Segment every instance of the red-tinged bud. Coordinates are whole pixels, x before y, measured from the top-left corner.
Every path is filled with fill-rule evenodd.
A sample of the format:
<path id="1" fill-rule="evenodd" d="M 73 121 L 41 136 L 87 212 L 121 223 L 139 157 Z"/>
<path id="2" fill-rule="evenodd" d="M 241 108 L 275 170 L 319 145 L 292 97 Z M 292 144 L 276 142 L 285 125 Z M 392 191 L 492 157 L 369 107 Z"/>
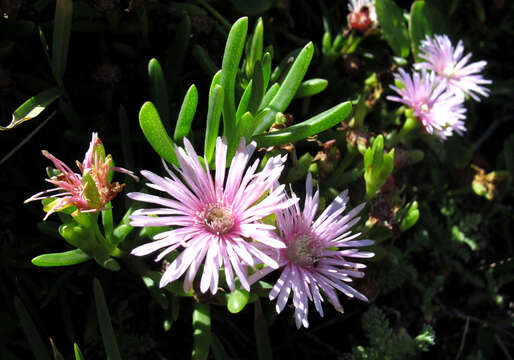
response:
<path id="1" fill-rule="evenodd" d="M 372 24 L 372 22 L 369 13 L 369 9 L 366 7 L 362 7 L 359 12 L 354 12 L 349 15 L 349 23 L 352 28 L 360 31 L 364 31 L 370 28 Z"/>

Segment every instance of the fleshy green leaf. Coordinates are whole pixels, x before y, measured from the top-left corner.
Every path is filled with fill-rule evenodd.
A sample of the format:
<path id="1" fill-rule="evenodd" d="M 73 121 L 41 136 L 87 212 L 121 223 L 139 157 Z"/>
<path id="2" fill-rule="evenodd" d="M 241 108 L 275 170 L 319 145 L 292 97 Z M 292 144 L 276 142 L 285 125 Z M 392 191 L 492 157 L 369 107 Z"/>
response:
<path id="1" fill-rule="evenodd" d="M 59 253 L 53 253 L 43 254 L 33 258 L 31 262 L 35 265 L 41 267 L 67 266 L 73 265 L 77 264 L 82 263 L 90 259 L 90 256 L 80 249 L 73 250 Z"/>
<path id="2" fill-rule="evenodd" d="M 147 140 L 156 152 L 167 162 L 179 166 L 178 161 L 175 154 L 174 143 L 167 134 L 155 106 L 150 102 L 145 102 L 142 107 L 139 114 L 139 120 L 140 126 Z"/>
<path id="3" fill-rule="evenodd" d="M 99 281 L 95 278 L 93 281 L 93 287 L 96 309 L 104 346 L 107 356 L 108 360 L 121 360 L 121 357 L 116 339 L 109 314 L 108 308 L 102 288 Z"/>
<path id="4" fill-rule="evenodd" d="M 193 306 L 193 314 L 192 318 L 193 332 L 193 343 L 192 360 L 206 360 L 208 356 L 211 342 L 211 324 L 209 304 L 204 304 L 195 302 Z"/>
<path id="5" fill-rule="evenodd" d="M 247 304 L 249 299 L 249 295 L 248 291 L 241 289 L 236 289 L 235 291 L 226 295 L 227 297 L 227 307 L 230 312 L 234 314 L 238 313 L 243 310 L 243 309 Z"/>
<path id="6" fill-rule="evenodd" d="M 247 77 L 252 77 L 254 73 L 254 67 L 257 62 L 261 60 L 263 51 L 263 23 L 262 18 L 259 18 L 255 26 L 252 36 L 250 44 L 250 49 L 247 55 L 246 60 L 246 65 L 245 69 Z"/>
<path id="7" fill-rule="evenodd" d="M 51 88 L 40 93 L 32 97 L 26 101 L 19 107 L 13 112 L 11 123 L 5 127 L 0 125 L 0 131 L 8 130 L 28 120 L 30 120 L 36 117 L 57 99 L 61 96 L 60 90 L 57 88 Z"/>
<path id="8" fill-rule="evenodd" d="M 375 6 L 378 20 L 382 28 L 382 31 L 386 40 L 397 56 L 406 57 L 409 55 L 410 49 L 409 33 L 403 16 L 402 10 L 397 6 L 393 0 L 375 0 Z"/>
<path id="9" fill-rule="evenodd" d="M 85 360 L 85 359 L 79 347 L 75 342 L 74 345 L 74 350 L 75 360 Z"/>
<path id="10" fill-rule="evenodd" d="M 241 118 L 241 119 L 238 124 L 238 126 L 236 132 L 236 138 L 238 139 L 242 139 L 240 138 L 245 137 L 247 143 L 249 143 L 251 138 L 251 134 L 252 134 L 255 128 L 257 122 L 250 112 L 246 112 Z"/>
<path id="11" fill-rule="evenodd" d="M 224 91 L 223 121 L 224 129 L 224 136 L 226 136 L 230 148 L 232 143 L 238 143 L 237 139 L 233 138 L 235 127 L 235 115 L 236 111 L 235 104 L 235 82 L 239 65 L 244 48 L 248 24 L 248 18 L 244 17 L 236 21 L 232 27 L 228 36 L 223 58 L 220 84 Z"/>
<path id="12" fill-rule="evenodd" d="M 247 112 L 248 108 L 248 104 L 249 104 L 253 89 L 253 82 L 251 79 L 241 97 L 236 113 L 236 125 L 238 124 L 242 116 Z"/>
<path id="13" fill-rule="evenodd" d="M 272 110 L 268 116 L 264 118 L 262 122 L 257 127 L 255 134 L 259 134 L 266 130 L 273 123 L 275 115 L 273 111 L 280 112 L 284 112 L 294 97 L 306 73 L 312 58 L 314 50 L 314 45 L 310 41 L 301 51 L 291 67 L 288 73 L 277 92 L 271 101 L 267 106 Z"/>
<path id="14" fill-rule="evenodd" d="M 256 113 L 263 98 L 265 88 L 264 87 L 264 82 L 261 62 L 257 61 L 255 65 L 255 69 L 252 80 L 253 85 L 251 97 L 249 102 L 247 111 L 251 112 L 252 114 Z"/>
<path id="15" fill-rule="evenodd" d="M 352 107 L 350 102 L 344 102 L 301 123 L 296 124 L 281 130 L 265 134 L 253 136 L 259 147 L 267 147 L 297 141 L 324 131 L 339 123 L 348 117 L 351 113 Z"/>
<path id="16" fill-rule="evenodd" d="M 57 0 L 56 5 L 53 36 L 51 65 L 53 70 L 54 76 L 59 85 L 62 85 L 62 80 L 64 72 L 66 68 L 70 35 L 71 32 L 72 16 L 73 7 L 72 0 Z"/>
<path id="17" fill-rule="evenodd" d="M 166 82 L 164 74 L 161 66 L 157 59 L 153 58 L 148 62 L 148 72 L 150 80 L 150 86 L 151 98 L 157 109 L 160 117 L 163 122 L 169 127 L 170 117 L 169 113 L 168 94 Z"/>
<path id="18" fill-rule="evenodd" d="M 296 93 L 295 98 L 299 98 L 308 97 L 318 94 L 325 90 L 328 84 L 328 81 L 324 79 L 310 79 L 303 82 L 298 89 Z"/>
<path id="19" fill-rule="evenodd" d="M 223 88 L 219 85 L 215 85 L 209 105 L 207 117 L 207 121 L 205 138 L 204 149 L 205 155 L 209 164 L 213 156 L 216 142 L 217 135 L 218 136 L 221 112 L 222 112 L 224 100 L 224 95 Z"/>
<path id="20" fill-rule="evenodd" d="M 198 102 L 198 92 L 196 87 L 193 83 L 188 90 L 185 96 L 179 113 L 175 129 L 174 136 L 174 141 L 178 143 L 185 137 L 190 133 L 191 125 L 195 115 Z"/>

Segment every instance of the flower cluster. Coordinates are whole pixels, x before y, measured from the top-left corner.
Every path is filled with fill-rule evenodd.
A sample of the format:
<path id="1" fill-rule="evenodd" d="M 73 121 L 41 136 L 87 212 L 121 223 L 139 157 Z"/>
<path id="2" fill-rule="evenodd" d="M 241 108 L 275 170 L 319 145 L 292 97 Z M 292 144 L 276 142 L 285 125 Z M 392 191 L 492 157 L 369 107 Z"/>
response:
<path id="1" fill-rule="evenodd" d="M 46 180 L 55 186 L 55 188 L 38 193 L 26 200 L 25 203 L 36 200 L 55 199 L 46 208 L 47 213 L 44 219 L 46 220 L 48 216 L 69 206 L 74 206 L 81 212 L 96 212 L 104 209 L 107 203 L 113 199 L 123 189 L 124 185 L 117 182 L 111 183 L 108 175 L 111 170 L 131 175 L 136 178 L 131 171 L 121 168 L 112 166 L 112 155 L 106 155 L 102 142 L 98 137 L 97 133 L 92 133 L 92 138 L 88 149 L 82 162 L 76 162 L 81 173 L 75 173 L 63 162 L 44 149 L 41 153 L 52 162 L 59 173 Z"/>
<path id="2" fill-rule="evenodd" d="M 300 210 L 297 196 L 293 193 L 290 198 L 285 191 L 285 186 L 278 183 L 286 157 L 276 156 L 269 159 L 261 171 L 257 171 L 259 164 L 258 160 L 248 167 L 250 158 L 256 147 L 255 143 L 248 144 L 242 139 L 226 175 L 227 145 L 225 139 L 217 138 L 214 178 L 199 157 L 188 140 L 184 139 L 185 148 L 175 147 L 180 167 L 172 171 L 165 166 L 169 177 L 162 177 L 147 171 L 140 172 L 149 181 L 148 186 L 167 195 L 159 196 L 142 193 L 128 193 L 131 199 L 153 204 L 159 207 L 136 210 L 131 217 L 131 226 L 168 226 L 172 228 L 153 237 L 155 241 L 136 247 L 131 254 L 141 256 L 163 249 L 156 259 L 157 262 L 175 250 L 176 257 L 164 272 L 160 282 L 161 288 L 184 275 L 184 290 L 189 291 L 193 287 L 201 292 L 215 294 L 221 282 L 220 275 L 222 268 L 226 285 L 233 292 L 236 288 L 236 275 L 242 288 L 249 291 L 252 284 L 264 276 L 279 268 L 283 270 L 270 295 L 270 299 L 277 298 L 277 313 L 283 309 L 292 290 L 297 326 L 308 326 L 308 300 L 313 301 L 318 312 L 323 316 L 321 290 L 338 310 L 342 309 L 335 290 L 339 290 L 347 296 L 367 300 L 365 296 L 346 284 L 354 278 L 360 278 L 365 274 L 360 271 L 365 265 L 352 262 L 347 258 L 371 257 L 374 253 L 358 251 L 357 247 L 372 245 L 370 240 L 351 241 L 360 234 L 352 234 L 350 229 L 359 219 L 356 215 L 362 210 L 363 204 L 343 216 L 348 200 L 347 190 L 342 193 L 314 220 L 318 209 L 319 191 L 312 195 L 312 177 L 308 177 L 304 210 Z M 264 221 L 269 215 L 275 215 L 276 226 Z M 200 271 L 199 283 L 194 280 Z"/>
<path id="3" fill-rule="evenodd" d="M 422 124 L 427 132 L 444 140 L 455 132 L 462 134 L 466 129 L 464 122 L 466 110 L 464 106 L 464 102 L 466 95 L 478 101 L 478 95 L 488 97 L 488 89 L 483 86 L 492 82 L 484 79 L 480 73 L 486 65 L 486 60 L 468 64 L 471 54 L 464 55 L 464 47 L 460 40 L 455 49 L 447 35 L 435 35 L 434 39 L 427 36 L 420 46 L 420 58 L 425 61 L 414 64 L 414 68 L 421 72 L 415 72 L 411 75 L 401 69 L 395 75 L 395 79 L 402 84 L 401 88 L 394 86 L 390 87 L 400 96 L 387 96 L 389 100 L 400 102 L 410 107 L 416 117 Z"/>

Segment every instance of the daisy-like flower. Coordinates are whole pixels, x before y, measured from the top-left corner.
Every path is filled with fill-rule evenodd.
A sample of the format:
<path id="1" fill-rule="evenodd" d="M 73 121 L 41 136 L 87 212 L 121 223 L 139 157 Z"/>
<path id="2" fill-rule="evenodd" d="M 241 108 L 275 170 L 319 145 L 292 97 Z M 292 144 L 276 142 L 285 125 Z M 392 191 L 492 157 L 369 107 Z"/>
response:
<path id="1" fill-rule="evenodd" d="M 366 204 L 361 204 L 343 216 L 349 199 L 347 191 L 342 192 L 323 212 L 318 218 L 314 219 L 318 208 L 319 196 L 319 190 L 312 194 L 312 178 L 309 173 L 306 182 L 306 196 L 303 210 L 296 204 L 276 214 L 277 225 L 280 239 L 287 246 L 277 252 L 279 265 L 283 268 L 282 273 L 269 294 L 271 300 L 277 298 L 276 307 L 277 314 L 281 312 L 288 301 L 291 291 L 295 310 L 295 318 L 297 327 L 308 327 L 308 311 L 309 301 L 313 301 L 317 311 L 323 317 L 323 309 L 321 305 L 323 298 L 320 291 L 324 292 L 335 309 L 342 312 L 343 310 L 336 293 L 336 289 L 351 298 L 357 298 L 367 301 L 365 296 L 347 284 L 354 278 L 362 278 L 365 274 L 360 270 L 367 266 L 348 260 L 352 258 L 366 258 L 373 257 L 375 253 L 360 251 L 357 247 L 373 245 L 373 240 L 355 240 L 361 233 L 352 234 L 351 229 L 360 219 L 357 215 Z M 250 280 L 252 284 L 273 270 L 268 267 L 252 275 Z M 297 197 L 293 192 L 293 198 Z"/>
<path id="2" fill-rule="evenodd" d="M 41 151 L 45 157 L 52 161 L 55 167 L 61 173 L 46 180 L 55 186 L 55 188 L 38 193 L 26 200 L 25 203 L 32 201 L 53 198 L 56 200 L 50 204 L 44 221 L 53 213 L 69 206 L 74 206 L 81 212 L 95 212 L 104 209 L 107 203 L 113 199 L 123 188 L 125 184 L 120 184 L 117 182 L 111 183 L 108 176 L 110 170 L 128 174 L 136 178 L 131 171 L 121 168 L 111 166 L 112 156 L 110 155 L 105 156 L 105 151 L 102 143 L 97 133 L 92 133 L 92 139 L 89 146 L 82 163 L 76 162 L 81 173 L 75 173 L 63 162 L 45 150 Z"/>
<path id="3" fill-rule="evenodd" d="M 364 31 L 372 27 L 376 27 L 378 23 L 375 6 L 373 0 L 350 0 L 348 4 L 348 8 L 350 13 L 348 16 L 348 21 L 351 27 L 357 30 Z"/>
<path id="4" fill-rule="evenodd" d="M 422 41 L 420 48 L 421 53 L 419 56 L 426 61 L 414 64 L 416 69 L 423 69 L 435 71 L 439 77 L 444 80 L 450 90 L 461 97 L 467 94 L 475 100 L 480 101 L 478 95 L 488 96 L 489 90 L 481 85 L 491 84 L 490 80 L 484 79 L 480 73 L 486 65 L 487 61 L 480 61 L 468 64 L 471 53 L 464 55 L 464 47 L 462 41 L 459 41 L 455 49 L 447 35 L 436 35 L 433 39 L 427 35 L 426 40 Z"/>
<path id="5" fill-rule="evenodd" d="M 395 75 L 395 79 L 403 84 L 403 88 L 400 89 L 392 85 L 390 87 L 401 97 L 395 96 L 387 96 L 388 100 L 399 102 L 408 106 L 412 109 L 414 114 L 421 122 L 428 133 L 433 134 L 444 140 L 454 132 L 461 134 L 466 130 L 463 120 L 466 118 L 465 114 L 466 110 L 463 105 L 463 99 L 452 92 L 447 91 L 446 85 L 442 82 L 438 82 L 435 73 L 422 69 L 421 73 L 414 72 L 412 77 L 401 68 Z"/>
<path id="6" fill-rule="evenodd" d="M 209 290 L 214 295 L 218 289 L 220 267 L 224 267 L 226 282 L 231 291 L 235 290 L 234 270 L 243 288 L 249 290 L 246 267 L 262 263 L 274 268 L 278 267 L 277 262 L 258 248 L 257 244 L 262 244 L 268 247 L 277 248 L 286 246 L 273 236 L 274 227 L 260 222 L 264 217 L 291 205 L 292 201 L 287 199 L 282 186 L 272 188 L 277 181 L 283 169 L 286 156 L 277 156 L 269 159 L 262 171 L 256 172 L 260 161 L 256 160 L 247 170 L 247 164 L 256 147 L 254 142 L 247 146 L 242 138 L 226 177 L 227 143 L 219 137 L 216 144 L 215 172 L 214 181 L 209 171 L 204 169 L 188 139 L 184 139 L 185 150 L 177 146 L 176 153 L 181 169 L 176 168 L 174 173 L 165 166 L 170 177 L 161 177 L 149 171 L 141 171 L 142 175 L 150 181 L 147 185 L 152 188 L 166 193 L 167 197 L 138 193 L 128 193 L 131 199 L 159 205 L 159 208 L 136 210 L 131 217 L 131 226 L 173 226 L 172 230 L 162 232 L 153 237 L 156 241 L 139 246 L 131 252 L 139 257 L 161 249 L 165 249 L 157 256 L 156 261 L 160 260 L 167 254 L 180 247 L 185 248 L 165 271 L 160 282 L 161 287 L 179 278 L 187 271 L 184 280 L 184 290 L 188 292 L 201 265 L 204 264 L 200 284 L 200 290 L 203 294 Z"/>

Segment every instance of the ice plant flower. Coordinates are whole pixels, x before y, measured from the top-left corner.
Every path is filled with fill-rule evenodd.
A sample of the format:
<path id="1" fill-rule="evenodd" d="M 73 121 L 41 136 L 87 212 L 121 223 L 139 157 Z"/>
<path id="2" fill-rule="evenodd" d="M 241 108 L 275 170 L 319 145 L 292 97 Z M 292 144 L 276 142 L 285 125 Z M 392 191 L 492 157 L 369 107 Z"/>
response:
<path id="1" fill-rule="evenodd" d="M 282 186 L 274 186 L 282 171 L 287 156 L 277 156 L 269 159 L 262 171 L 257 173 L 258 159 L 247 169 L 249 160 L 256 147 L 254 142 L 247 146 L 243 138 L 240 143 L 226 176 L 227 143 L 219 137 L 216 143 L 215 174 L 213 179 L 209 171 L 204 168 L 190 142 L 184 138 L 185 149 L 176 147 L 176 153 L 181 168 L 172 172 L 165 166 L 170 177 L 161 177 L 149 171 L 142 171 L 141 174 L 150 181 L 147 185 L 152 188 L 166 193 L 167 197 L 138 193 L 128 193 L 131 199 L 162 206 L 158 208 L 136 210 L 131 217 L 131 226 L 172 226 L 171 230 L 162 232 L 153 237 L 155 241 L 136 247 L 131 253 L 141 257 L 160 249 L 165 249 L 157 256 L 156 261 L 160 260 L 167 254 L 176 249 L 183 248 L 181 252 L 165 271 L 160 282 L 161 288 L 180 278 L 187 271 L 184 281 L 184 290 L 189 291 L 202 262 L 203 270 L 200 283 L 200 291 L 215 294 L 218 289 L 220 267 L 224 267 L 226 282 L 231 291 L 235 290 L 234 270 L 243 288 L 249 290 L 246 267 L 262 263 L 275 268 L 279 267 L 277 262 L 258 248 L 257 243 L 273 248 L 285 247 L 273 235 L 274 227 L 260 222 L 264 217 L 291 205 L 292 201 L 287 199 Z"/>
<path id="2" fill-rule="evenodd" d="M 409 106 L 413 111 L 413 113 L 422 124 L 427 132 L 435 135 L 442 139 L 445 139 L 454 132 L 461 134 L 466 130 L 464 122 L 466 110 L 463 105 L 463 99 L 452 92 L 447 91 L 446 85 L 442 82 L 438 82 L 435 73 L 422 69 L 421 73 L 414 72 L 412 77 L 401 68 L 395 75 L 395 79 L 403 84 L 402 89 L 392 85 L 390 86 L 399 96 L 387 96 L 388 100 L 399 102 Z"/>
<path id="3" fill-rule="evenodd" d="M 350 13 L 348 16 L 348 20 L 350 27 L 360 31 L 364 31 L 372 27 L 376 27 L 378 23 L 375 6 L 373 0 L 350 0 L 348 4 L 348 8 Z"/>
<path id="4" fill-rule="evenodd" d="M 309 173 L 306 182 L 306 195 L 303 210 L 296 204 L 276 214 L 276 223 L 280 238 L 286 246 L 278 252 L 278 264 L 283 269 L 279 278 L 268 295 L 271 300 L 277 298 L 276 310 L 279 314 L 287 304 L 291 291 L 295 310 L 296 327 L 309 327 L 308 314 L 309 300 L 313 302 L 317 311 L 323 316 L 321 290 L 338 312 L 343 310 L 335 290 L 337 290 L 349 297 L 368 301 L 365 296 L 347 284 L 354 278 L 362 278 L 365 274 L 360 270 L 367 266 L 348 260 L 352 258 L 366 258 L 373 257 L 375 253 L 362 251 L 356 248 L 372 245 L 373 240 L 355 240 L 361 233 L 352 234 L 351 229 L 360 219 L 357 215 L 366 204 L 361 204 L 343 216 L 349 199 L 347 190 L 343 192 L 315 219 L 318 208 L 319 190 L 312 194 L 312 178 Z M 250 277 L 251 284 L 273 270 L 269 268 L 264 268 Z"/>
<path id="5" fill-rule="evenodd" d="M 478 95 L 488 96 L 489 90 L 481 85 L 491 84 L 490 80 L 484 79 L 480 73 L 486 65 L 487 61 L 480 61 L 468 64 L 471 53 L 464 55 L 464 47 L 462 41 L 459 41 L 455 49 L 447 35 L 435 35 L 433 39 L 427 35 L 426 39 L 420 44 L 420 57 L 426 61 L 414 64 L 416 69 L 432 70 L 444 81 L 452 92 L 460 96 L 467 94 L 475 100 L 479 101 Z"/>
<path id="6" fill-rule="evenodd" d="M 124 185 L 117 182 L 111 183 L 109 179 L 109 171 L 112 170 L 128 174 L 135 177 L 131 171 L 121 168 L 111 166 L 112 156 L 110 155 L 105 156 L 105 151 L 102 142 L 98 137 L 97 133 L 92 133 L 92 139 L 89 146 L 82 163 L 76 162 L 81 173 L 75 173 L 63 162 L 44 149 L 41 153 L 51 161 L 60 173 L 46 180 L 55 186 L 55 188 L 38 193 L 26 200 L 25 203 L 36 200 L 51 199 L 56 199 L 46 208 L 47 213 L 44 218 L 45 220 L 53 213 L 69 206 L 74 206 L 81 212 L 95 212 L 104 209 L 107 203 L 111 200 L 123 189 Z"/>

